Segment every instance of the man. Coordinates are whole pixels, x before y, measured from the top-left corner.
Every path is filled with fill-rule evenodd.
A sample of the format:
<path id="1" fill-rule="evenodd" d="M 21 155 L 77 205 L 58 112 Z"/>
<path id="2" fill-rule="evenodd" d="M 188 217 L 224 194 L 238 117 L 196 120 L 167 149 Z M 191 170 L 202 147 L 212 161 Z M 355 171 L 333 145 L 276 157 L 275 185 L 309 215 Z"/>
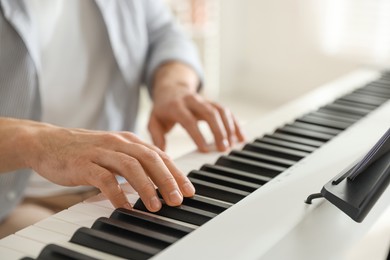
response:
<path id="1" fill-rule="evenodd" d="M 213 133 L 217 149 L 224 152 L 235 140 L 243 141 L 242 132 L 233 115 L 226 109 L 201 97 L 197 92 L 201 82 L 201 67 L 192 44 L 186 39 L 175 24 L 165 5 L 159 0 L 98 0 L 94 1 L 64 0 L 32 0 L 26 1 L 0 0 L 0 173 L 0 220 L 4 219 L 21 200 L 31 170 L 54 183 L 65 186 L 94 186 L 107 196 L 115 207 L 132 208 L 117 181 L 116 175 L 122 176 L 134 187 L 149 210 L 156 211 L 162 207 L 155 190 L 156 185 L 167 204 L 173 206 L 181 204 L 183 196 L 192 196 L 195 191 L 191 183 L 163 151 L 165 147 L 165 134 L 177 123 L 182 124 L 201 151 L 208 152 L 205 141 L 197 126 L 198 120 L 205 120 Z M 155 146 L 145 143 L 133 133 L 137 110 L 139 90 L 142 83 L 148 87 L 153 103 L 148 128 Z"/>

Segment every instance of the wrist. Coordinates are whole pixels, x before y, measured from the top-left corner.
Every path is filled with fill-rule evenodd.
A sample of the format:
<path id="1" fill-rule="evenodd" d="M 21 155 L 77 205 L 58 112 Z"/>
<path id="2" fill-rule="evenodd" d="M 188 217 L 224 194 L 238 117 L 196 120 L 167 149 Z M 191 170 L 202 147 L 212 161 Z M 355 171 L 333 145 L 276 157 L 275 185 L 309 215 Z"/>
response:
<path id="1" fill-rule="evenodd" d="M 185 95 L 194 93 L 198 90 L 200 82 L 199 78 L 195 71 L 189 66 L 179 62 L 175 61 L 171 61 L 164 64 L 159 67 L 155 75 L 153 83 L 153 100 L 155 101 L 159 96 L 170 93 L 170 94 L 174 93 L 176 95 Z"/>

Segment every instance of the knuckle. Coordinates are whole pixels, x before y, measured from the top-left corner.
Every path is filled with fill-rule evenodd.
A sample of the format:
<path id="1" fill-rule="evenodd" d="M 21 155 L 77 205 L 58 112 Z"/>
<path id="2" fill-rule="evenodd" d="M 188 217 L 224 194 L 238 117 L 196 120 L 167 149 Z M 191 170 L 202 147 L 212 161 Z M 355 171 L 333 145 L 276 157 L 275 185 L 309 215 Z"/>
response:
<path id="1" fill-rule="evenodd" d="M 167 176 L 162 179 L 159 183 L 161 187 L 172 187 L 176 185 L 176 181 L 172 175 L 171 176 Z"/>
<path id="2" fill-rule="evenodd" d="M 118 138 L 117 134 L 110 132 L 105 132 L 104 134 L 103 132 L 101 137 L 104 143 L 113 143 L 118 141 L 119 140 L 119 136 Z"/>
<path id="3" fill-rule="evenodd" d="M 146 182 L 142 184 L 137 187 L 137 192 L 141 194 L 150 194 L 150 192 L 154 192 L 155 189 L 152 183 L 150 182 Z"/>
<path id="4" fill-rule="evenodd" d="M 127 169 L 133 170 L 138 168 L 141 167 L 140 162 L 136 159 L 132 157 L 128 157 L 126 158 L 120 158 L 119 160 L 119 164 L 123 166 L 126 170 Z"/>
<path id="5" fill-rule="evenodd" d="M 149 149 L 145 149 L 142 153 L 141 155 L 144 160 L 150 162 L 154 163 L 160 160 L 160 157 L 157 152 L 154 151 Z"/>

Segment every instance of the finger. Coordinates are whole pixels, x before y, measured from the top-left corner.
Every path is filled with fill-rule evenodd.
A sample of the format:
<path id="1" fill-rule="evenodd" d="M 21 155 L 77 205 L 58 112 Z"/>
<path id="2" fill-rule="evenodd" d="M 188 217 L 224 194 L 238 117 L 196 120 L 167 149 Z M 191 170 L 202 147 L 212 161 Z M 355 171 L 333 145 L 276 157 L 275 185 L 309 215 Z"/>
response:
<path id="1" fill-rule="evenodd" d="M 171 206 L 176 206 L 182 204 L 183 196 L 177 184 L 175 179 L 157 152 L 154 151 L 143 145 L 136 143 L 130 143 L 125 146 L 121 147 L 122 151 L 119 151 L 126 154 L 138 160 L 147 174 L 153 182 L 158 188 L 164 199 L 167 204 Z"/>
<path id="2" fill-rule="evenodd" d="M 100 190 L 111 202 L 115 208 L 123 207 L 124 208 L 130 209 L 132 208 L 118 182 L 115 177 L 111 172 L 104 168 L 96 164 L 92 164 L 88 173 L 87 174 L 86 179 L 87 183 L 88 183 L 100 189 Z"/>
<path id="3" fill-rule="evenodd" d="M 198 121 L 187 107 L 182 107 L 182 108 L 178 110 L 177 115 L 178 113 L 178 122 L 187 132 L 191 137 L 201 152 L 208 152 L 209 150 L 207 146 L 207 144 L 197 124 L 197 120 Z"/>
<path id="4" fill-rule="evenodd" d="M 214 103 L 211 104 L 218 110 L 218 111 L 220 115 L 226 131 L 227 136 L 230 146 L 232 146 L 234 141 L 234 136 L 236 135 L 235 131 L 235 127 L 234 120 L 232 116 L 232 113 L 227 109 L 223 107 L 218 104 Z"/>
<path id="5" fill-rule="evenodd" d="M 160 201 L 155 190 L 155 187 L 142 166 L 138 160 L 126 154 L 119 152 L 109 152 L 104 155 L 100 160 L 100 164 L 102 164 L 105 168 L 109 168 L 117 174 L 125 178 L 138 193 L 141 199 L 144 203 L 148 210 L 154 212 L 159 210 L 162 206 Z"/>
<path id="6" fill-rule="evenodd" d="M 232 115 L 233 120 L 235 128 L 235 133 L 238 140 L 238 141 L 242 142 L 246 141 L 244 140 L 246 139 L 242 128 L 238 122 L 234 115 Z"/>
<path id="7" fill-rule="evenodd" d="M 200 99 L 193 99 L 189 100 L 188 104 L 190 109 L 194 113 L 200 118 L 205 120 L 209 126 L 214 137 L 217 148 L 220 151 L 225 151 L 228 147 L 228 142 L 226 136 L 226 131 L 223 124 L 221 117 L 216 108 L 209 103 L 204 101 L 198 100 Z"/>
<path id="8" fill-rule="evenodd" d="M 155 145 L 160 149 L 164 151 L 165 151 L 166 147 L 165 136 L 166 133 L 163 128 L 158 121 L 157 118 L 152 115 L 149 121 L 148 125 L 148 129 L 151 135 L 154 146 Z"/>
<path id="9" fill-rule="evenodd" d="M 129 134 L 127 138 L 132 141 L 143 145 L 154 151 L 158 154 L 165 164 L 168 169 L 175 179 L 184 197 L 192 197 L 195 193 L 195 188 L 185 174 L 178 168 L 170 157 L 164 152 L 155 146 L 145 142 L 137 137 L 136 136 L 135 138 L 133 134 Z M 125 136 L 128 133 L 124 133 Z"/>

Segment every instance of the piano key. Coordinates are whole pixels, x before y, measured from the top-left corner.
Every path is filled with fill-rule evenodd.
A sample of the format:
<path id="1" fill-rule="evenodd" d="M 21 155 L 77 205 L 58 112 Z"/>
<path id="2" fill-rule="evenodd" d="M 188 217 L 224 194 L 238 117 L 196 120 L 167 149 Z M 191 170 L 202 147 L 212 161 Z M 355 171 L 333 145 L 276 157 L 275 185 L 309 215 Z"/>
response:
<path id="1" fill-rule="evenodd" d="M 364 116 L 348 113 L 346 113 L 338 111 L 328 109 L 325 107 L 321 107 L 323 108 L 320 108 L 316 111 L 322 114 L 324 114 L 341 117 L 348 118 L 354 120 L 356 122 L 362 118 Z"/>
<path id="2" fill-rule="evenodd" d="M 390 87 L 390 81 L 386 79 L 379 79 L 377 80 L 372 82 L 368 84 L 368 86 L 373 85 L 371 86 L 376 86 L 381 87 L 387 89 L 389 89 Z"/>
<path id="3" fill-rule="evenodd" d="M 316 148 L 312 146 L 306 145 L 288 141 L 276 139 L 277 138 L 272 138 L 268 136 L 263 136 L 265 137 L 255 139 L 255 142 L 261 142 L 274 145 L 292 149 L 307 152 L 312 152 L 317 149 Z M 292 161 L 289 163 L 293 163 Z"/>
<path id="4" fill-rule="evenodd" d="M 160 252 L 160 249 L 134 241 L 129 240 L 116 236 L 97 230 L 96 230 L 83 227 L 78 230 L 74 234 L 71 239 L 71 242 L 80 245 L 97 250 L 110 254 L 128 259 L 133 259 L 137 260 L 142 259 L 147 259 Z"/>
<path id="5" fill-rule="evenodd" d="M 95 217 L 95 219 L 101 216 L 105 216 L 107 217 L 112 213 L 113 209 L 108 208 L 100 206 L 95 204 L 89 203 L 79 203 L 67 209 L 73 212 L 78 212 L 87 215 L 91 215 L 89 216 Z"/>
<path id="6" fill-rule="evenodd" d="M 335 136 L 336 135 L 343 131 L 342 130 L 336 129 L 330 127 L 320 126 L 314 124 L 302 122 L 299 122 L 295 121 L 291 126 L 304 129 L 307 130 L 313 131 L 314 132 L 323 133 Z"/>
<path id="7" fill-rule="evenodd" d="M 374 105 L 368 104 L 359 103 L 349 100 L 348 100 L 339 99 L 334 101 L 335 104 L 339 104 L 352 107 L 361 108 L 366 109 L 371 111 L 378 107 L 378 105 Z"/>
<path id="8" fill-rule="evenodd" d="M 297 137 L 299 136 L 284 133 L 280 133 L 276 132 L 271 135 L 264 135 L 267 137 L 283 140 L 284 140 L 300 144 L 302 144 L 315 147 L 317 148 L 323 145 L 325 142 L 303 137 Z"/>
<path id="9" fill-rule="evenodd" d="M 257 141 L 258 142 L 250 143 L 246 144 L 243 148 L 243 150 L 251 151 L 265 154 L 278 157 L 280 158 L 284 158 L 284 159 L 297 161 L 309 155 L 309 153 L 293 149 L 276 146 L 264 143 Z"/>
<path id="10" fill-rule="evenodd" d="M 73 223 L 67 222 L 57 218 L 53 217 L 49 217 L 34 224 L 34 226 L 35 226 L 62 234 L 67 236 L 70 238 L 72 235 L 80 226 Z"/>
<path id="11" fill-rule="evenodd" d="M 166 205 L 164 201 L 162 201 L 162 207 L 159 211 L 152 213 L 154 214 L 178 220 L 184 222 L 199 226 L 202 225 L 217 215 L 217 214 L 198 209 L 189 206 L 183 205 L 177 207 L 173 207 Z M 134 207 L 135 209 L 146 212 L 150 212 L 146 208 L 142 201 L 143 200 L 138 200 Z"/>
<path id="12" fill-rule="evenodd" d="M 335 136 L 327 134 L 315 132 L 308 130 L 291 126 L 292 125 L 285 125 L 284 127 L 280 128 L 279 128 L 274 132 L 279 133 L 285 133 L 298 136 L 301 137 L 309 138 L 315 140 L 323 142 L 326 142 L 333 138 Z"/>
<path id="13" fill-rule="evenodd" d="M 207 197 L 201 196 L 197 194 L 196 193 L 193 197 L 189 198 L 184 198 L 182 204 L 207 211 L 218 214 L 221 213 L 233 205 L 234 204 L 218 200 Z"/>
<path id="14" fill-rule="evenodd" d="M 384 88 L 377 85 L 372 84 L 368 84 L 368 85 L 362 88 L 362 89 L 373 92 L 380 94 L 384 96 L 389 96 L 390 94 L 390 90 L 388 88 Z"/>
<path id="15" fill-rule="evenodd" d="M 322 117 L 318 117 L 311 115 L 306 115 L 302 117 L 301 117 L 296 120 L 298 122 L 303 122 L 317 125 L 322 126 L 326 126 L 341 130 L 344 130 L 354 123 L 336 121 L 336 120 L 327 119 Z"/>
<path id="16" fill-rule="evenodd" d="M 0 256 L 4 259 L 22 259 L 22 258 L 27 260 L 28 259 L 30 258 L 26 257 L 26 254 L 19 251 L 16 251 L 12 249 L 6 247 L 0 246 Z M 32 258 L 31 258 L 29 259 L 34 259 Z"/>
<path id="17" fill-rule="evenodd" d="M 350 106 L 333 103 L 325 106 L 324 107 L 325 109 L 332 110 L 339 112 L 348 113 L 360 116 L 364 116 L 371 112 L 372 110 L 361 108 L 352 107 Z"/>
<path id="18" fill-rule="evenodd" d="M 82 260 L 98 260 L 98 258 L 93 258 L 95 257 L 88 256 L 79 252 L 77 252 L 61 246 L 53 244 L 49 244 L 43 249 L 37 258 L 37 260 L 64 260 L 68 259 L 69 260 L 73 259 Z"/>
<path id="19" fill-rule="evenodd" d="M 352 124 L 358 121 L 359 119 L 348 117 L 349 116 L 344 116 L 340 114 L 335 114 L 332 110 L 332 113 L 326 113 L 323 111 L 315 111 L 308 114 L 306 115 L 311 116 L 332 120 L 340 122 Z"/>
<path id="20" fill-rule="evenodd" d="M 73 243 L 67 241 L 67 242 L 56 243 L 57 245 L 69 250 L 70 250 L 86 255 L 93 258 L 99 259 L 103 259 L 118 260 L 129 259 L 128 257 L 126 258 L 120 257 L 97 250 L 87 247 Z"/>
<path id="21" fill-rule="evenodd" d="M 171 244 L 177 241 L 179 238 L 172 236 L 160 233 L 160 232 L 149 229 L 147 225 L 138 225 L 134 223 L 130 222 L 124 222 L 119 220 L 102 217 L 96 220 L 91 229 L 99 230 L 105 233 L 113 235 L 124 238 L 124 239 L 139 242 L 162 250 Z"/>
<path id="22" fill-rule="evenodd" d="M 242 199 L 246 196 L 250 194 L 250 192 L 248 192 L 241 190 L 210 182 L 198 179 L 191 177 L 189 177 L 189 179 L 195 187 L 196 191 L 197 194 L 205 196 L 224 201 L 232 203 L 236 203 Z"/>
<path id="23" fill-rule="evenodd" d="M 115 210 L 110 217 L 110 219 L 115 219 L 139 225 L 146 225 L 152 230 L 161 232 L 161 233 L 181 238 L 196 229 L 178 223 L 174 223 L 154 216 L 148 215 L 145 213 L 134 210 L 129 210 L 120 208 Z"/>
<path id="24" fill-rule="evenodd" d="M 83 226 L 90 227 L 96 219 L 98 217 L 95 217 L 78 212 L 73 212 L 69 210 L 63 210 L 53 215 L 52 217 L 70 223 L 80 226 Z M 106 216 L 103 213 L 102 216 Z"/>
<path id="25" fill-rule="evenodd" d="M 25 254 L 25 256 L 29 256 L 34 257 L 38 256 L 41 250 L 45 247 L 44 243 L 33 240 L 14 234 L 6 237 L 0 240 L 0 247 L 8 248 L 9 249 Z"/>
<path id="26" fill-rule="evenodd" d="M 348 95 L 342 97 L 341 100 L 346 100 L 360 103 L 365 104 L 369 104 L 377 106 L 383 105 L 382 104 L 387 101 L 387 99 L 385 98 L 375 97 L 364 95 L 357 93 L 352 93 Z"/>
<path id="27" fill-rule="evenodd" d="M 256 174 L 267 177 L 271 177 L 272 178 L 279 174 L 288 168 L 268 164 L 242 158 L 230 155 L 229 156 L 221 155 L 223 156 L 219 157 L 215 164 L 239 170 Z"/>
<path id="28" fill-rule="evenodd" d="M 374 92 L 364 89 L 357 89 L 359 90 L 355 90 L 354 93 L 357 93 L 363 95 L 376 97 L 389 99 L 390 97 L 390 96 L 381 94 L 381 93 Z"/>
<path id="29" fill-rule="evenodd" d="M 219 174 L 223 176 L 229 176 L 234 178 L 243 180 L 254 183 L 260 184 L 262 185 L 266 183 L 273 178 L 256 174 L 255 174 L 248 172 L 235 169 L 229 167 L 225 167 L 221 165 L 217 165 L 205 164 L 199 169 L 202 170 L 215 173 L 215 174 Z"/>
<path id="30" fill-rule="evenodd" d="M 199 170 L 192 170 L 188 175 L 188 177 L 213 183 L 240 190 L 250 192 L 252 192 L 261 186 L 261 185 L 240 180 L 225 176 L 223 176 Z"/>
<path id="31" fill-rule="evenodd" d="M 296 163 L 296 160 L 283 159 L 283 158 L 273 156 L 269 155 L 261 154 L 257 152 L 249 151 L 241 150 L 243 151 L 234 150 L 229 153 L 229 155 L 244 158 L 255 161 L 268 163 L 284 167 L 289 167 Z"/>
<path id="32" fill-rule="evenodd" d="M 69 237 L 63 234 L 52 231 L 38 227 L 33 225 L 23 229 L 15 233 L 17 235 L 21 237 L 27 238 L 32 240 L 46 244 L 52 243 L 55 242 L 63 242 L 68 241 Z"/>

